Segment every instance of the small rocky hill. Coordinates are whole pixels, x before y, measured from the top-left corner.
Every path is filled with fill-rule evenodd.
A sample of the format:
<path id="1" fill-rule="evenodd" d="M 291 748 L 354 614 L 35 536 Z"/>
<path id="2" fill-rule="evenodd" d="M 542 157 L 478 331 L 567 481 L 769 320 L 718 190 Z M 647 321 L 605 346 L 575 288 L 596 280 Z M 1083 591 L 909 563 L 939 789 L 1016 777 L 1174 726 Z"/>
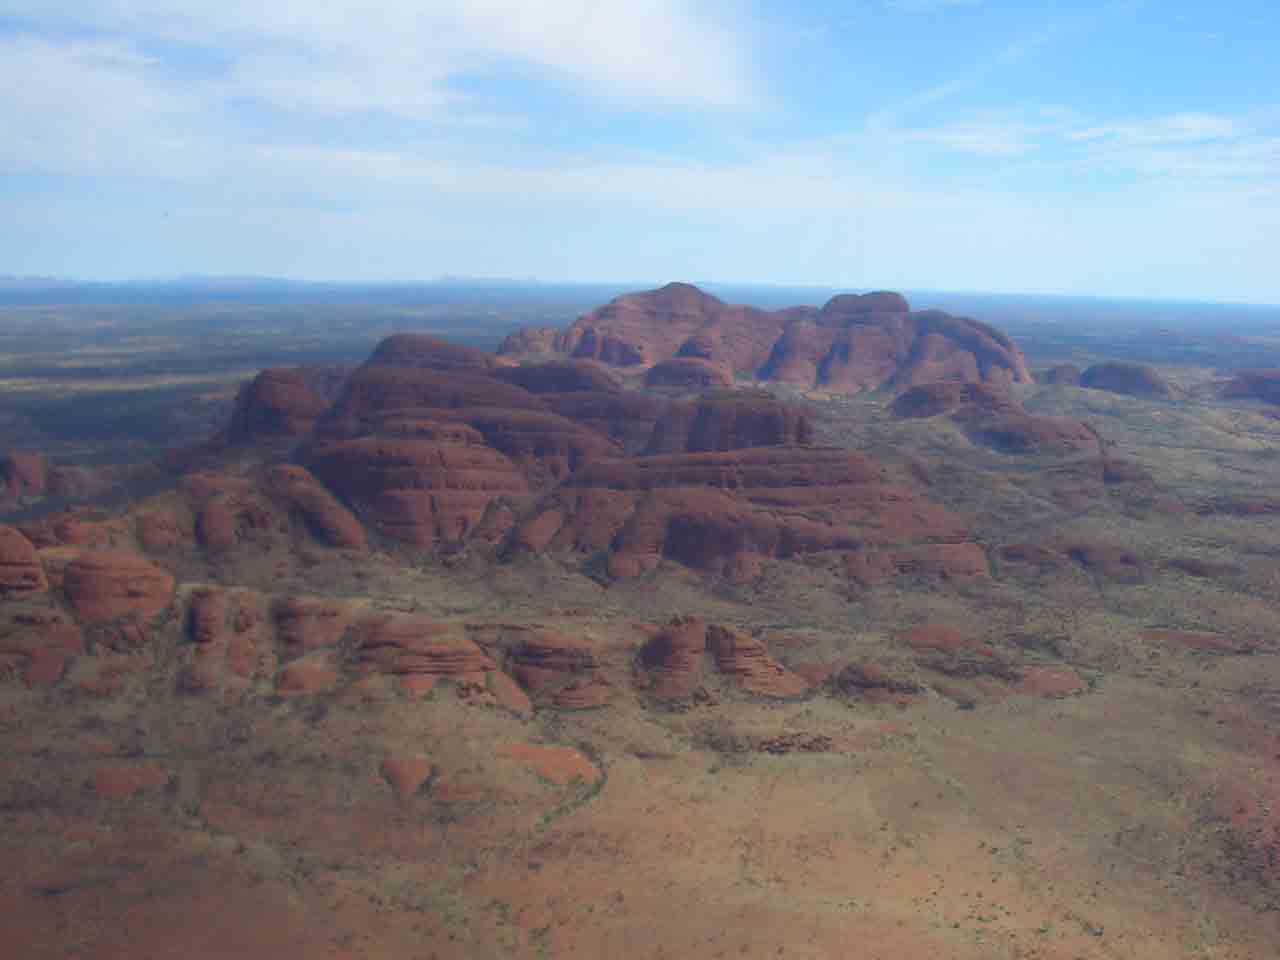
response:
<path id="1" fill-rule="evenodd" d="M 821 308 L 798 307 L 769 311 L 726 303 L 690 284 L 674 283 L 652 291 L 625 295 L 583 316 L 563 331 L 545 328 L 520 331 L 506 340 L 498 353 L 510 357 L 556 355 L 597 361 L 621 369 L 648 370 L 653 384 L 711 384 L 733 374 L 839 393 L 854 393 L 885 388 L 899 389 L 940 379 L 1003 385 L 1033 382 L 1024 356 L 1004 333 L 972 319 L 951 316 L 939 310 L 913 311 L 903 296 L 888 292 L 836 296 Z"/>

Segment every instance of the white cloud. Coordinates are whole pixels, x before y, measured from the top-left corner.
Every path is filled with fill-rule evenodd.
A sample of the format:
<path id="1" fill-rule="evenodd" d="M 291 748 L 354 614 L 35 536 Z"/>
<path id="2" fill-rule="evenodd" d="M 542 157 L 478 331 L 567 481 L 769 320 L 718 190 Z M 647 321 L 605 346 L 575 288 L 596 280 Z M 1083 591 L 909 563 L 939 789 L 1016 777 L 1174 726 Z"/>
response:
<path id="1" fill-rule="evenodd" d="M 737 107 L 752 100 L 748 41 L 727 24 L 702 11 L 701 4 L 671 0 L 540 0 L 386 0 L 374 6 L 363 0 L 253 0 L 95 0 L 0 0 L 0 14 L 22 18 L 44 29 L 88 28 L 143 42 L 166 41 L 217 50 L 232 57 L 231 92 L 291 107 L 328 111 L 377 110 L 418 118 L 433 113 L 447 97 L 446 81 L 476 70 L 502 64 L 543 70 L 574 83 L 587 94 L 637 103 Z"/>

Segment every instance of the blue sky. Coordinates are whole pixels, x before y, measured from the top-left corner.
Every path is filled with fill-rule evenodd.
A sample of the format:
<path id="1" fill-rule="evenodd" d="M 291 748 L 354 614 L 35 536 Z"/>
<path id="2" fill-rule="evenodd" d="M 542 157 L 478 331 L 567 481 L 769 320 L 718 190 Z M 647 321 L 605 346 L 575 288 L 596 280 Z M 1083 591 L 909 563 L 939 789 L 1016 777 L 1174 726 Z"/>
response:
<path id="1" fill-rule="evenodd" d="M 267 275 L 319 280 L 416 281 L 452 274 L 647 282 L 676 279 L 1234 300 L 1280 303 L 1280 6 L 1274 0 L 1067 2 L 983 0 L 853 0 L 846 2 L 623 0 L 384 0 L 0 0 L 0 273 L 127 279 L 194 273 Z"/>

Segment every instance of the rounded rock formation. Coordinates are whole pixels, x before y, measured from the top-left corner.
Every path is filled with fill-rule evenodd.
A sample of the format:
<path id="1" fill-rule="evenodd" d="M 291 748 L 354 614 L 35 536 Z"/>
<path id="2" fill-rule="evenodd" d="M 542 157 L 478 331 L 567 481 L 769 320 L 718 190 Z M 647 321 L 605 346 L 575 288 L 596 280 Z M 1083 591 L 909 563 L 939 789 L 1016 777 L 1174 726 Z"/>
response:
<path id="1" fill-rule="evenodd" d="M 120 551 L 84 552 L 66 566 L 63 576 L 63 587 L 75 612 L 85 621 L 108 621 L 131 615 L 144 619 L 155 618 L 169 606 L 174 586 L 174 577 L 137 554 Z"/>

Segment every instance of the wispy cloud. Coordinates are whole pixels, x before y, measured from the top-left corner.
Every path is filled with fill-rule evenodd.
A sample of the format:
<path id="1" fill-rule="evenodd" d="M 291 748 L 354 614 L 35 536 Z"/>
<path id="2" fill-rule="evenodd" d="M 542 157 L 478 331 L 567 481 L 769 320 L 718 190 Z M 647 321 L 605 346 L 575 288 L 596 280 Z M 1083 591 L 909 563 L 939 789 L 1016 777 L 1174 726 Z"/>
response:
<path id="1" fill-rule="evenodd" d="M 639 103 L 728 107 L 750 102 L 753 93 L 748 42 L 725 21 L 713 19 L 676 0 L 548 0 L 535 4 L 514 0 L 384 0 L 372 8 L 365 0 L 275 0 L 266 4 L 244 0 L 61 0 L 3 0 L 0 10 L 52 38 L 59 29 L 90 30 L 146 47 L 174 44 L 193 50 L 214 50 L 226 61 L 229 92 L 286 107 L 338 112 L 376 110 L 409 117 L 429 116 L 449 99 L 451 81 L 498 65 L 540 71 L 575 84 L 583 94 Z M 176 49 L 173 67 L 181 70 L 181 49 Z"/>

